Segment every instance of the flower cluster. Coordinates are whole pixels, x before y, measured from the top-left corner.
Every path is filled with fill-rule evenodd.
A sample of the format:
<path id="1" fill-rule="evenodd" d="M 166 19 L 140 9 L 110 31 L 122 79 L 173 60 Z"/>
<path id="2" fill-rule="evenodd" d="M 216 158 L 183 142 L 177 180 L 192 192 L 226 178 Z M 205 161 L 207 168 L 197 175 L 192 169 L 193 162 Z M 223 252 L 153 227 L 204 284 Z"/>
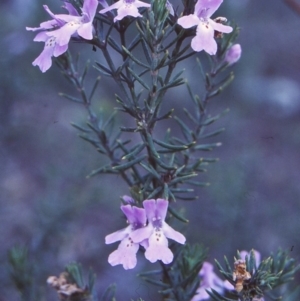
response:
<path id="1" fill-rule="evenodd" d="M 232 27 L 224 25 L 220 23 L 215 20 L 209 19 L 212 15 L 219 7 L 224 0 L 198 0 L 195 6 L 194 13 L 187 16 L 184 16 L 178 19 L 178 24 L 185 28 L 189 28 L 197 26 L 196 35 L 191 42 L 191 46 L 193 50 L 198 52 L 203 50 L 212 55 L 216 54 L 217 50 L 217 44 L 214 38 L 215 34 L 215 31 L 222 33 L 229 33 L 232 31 Z"/>
<path id="2" fill-rule="evenodd" d="M 98 0 L 85 0 L 82 9 L 81 15 L 80 16 L 71 3 L 65 2 L 63 7 L 69 12 L 69 15 L 65 14 L 53 14 L 46 4 L 44 8 L 48 14 L 52 17 L 52 20 L 40 23 L 40 27 L 34 28 L 26 27 L 27 30 L 34 31 L 40 31 L 34 39 L 34 41 L 45 42 L 45 47 L 41 54 L 36 58 L 32 64 L 39 67 L 42 72 L 48 71 L 52 64 L 51 56 L 57 57 L 67 51 L 71 36 L 76 36 L 90 41 L 93 37 L 93 32 L 94 28 L 92 23 L 95 15 L 98 4 Z"/>
<path id="3" fill-rule="evenodd" d="M 31 27 L 26 27 L 27 30 L 34 31 L 41 31 L 35 36 L 34 41 L 46 43 L 42 52 L 31 64 L 39 67 L 42 72 L 48 71 L 52 64 L 52 56 L 57 57 L 67 51 L 69 42 L 72 37 L 88 40 L 92 40 L 94 31 L 93 22 L 96 12 L 98 4 L 98 0 L 84 0 L 80 15 L 71 3 L 65 2 L 63 6 L 70 14 L 53 14 L 50 10 L 47 5 L 43 5 L 46 12 L 51 16 L 52 20 L 40 23 L 40 27 L 33 28 Z M 192 39 L 191 46 L 193 50 L 198 52 L 204 50 L 211 55 L 215 54 L 217 50 L 217 44 L 214 38 L 216 32 L 221 33 L 231 33 L 232 27 L 221 24 L 218 20 L 226 20 L 225 18 L 221 18 L 214 20 L 210 19 L 211 15 L 218 9 L 223 0 L 198 0 L 195 6 L 194 14 L 182 17 L 178 19 L 178 24 L 185 28 L 197 26 L 196 36 Z M 112 10 L 117 9 L 117 15 L 113 18 L 114 22 L 122 20 L 125 16 L 142 17 L 137 8 L 143 7 L 150 8 L 151 4 L 136 0 L 120 0 L 109 6 L 105 0 L 99 1 L 103 8 L 99 13 L 104 14 Z M 237 61 L 239 57 L 237 49 L 232 49 L 232 53 L 229 53 L 228 60 L 229 64 Z M 174 16 L 174 10 L 171 3 L 167 0 L 166 6 L 170 14 Z"/>
<path id="4" fill-rule="evenodd" d="M 109 255 L 108 262 L 113 266 L 120 264 L 122 264 L 125 269 L 131 269 L 135 267 L 137 262 L 136 255 L 140 245 L 145 248 L 145 257 L 152 263 L 160 260 L 165 264 L 171 263 L 173 259 L 173 254 L 168 247 L 168 238 L 176 241 L 181 244 L 184 244 L 186 239 L 182 234 L 176 231 L 165 222 L 166 215 L 169 201 L 162 199 L 150 199 L 143 202 L 143 208 L 139 208 L 135 206 L 127 205 L 122 205 L 121 209 L 127 218 L 129 226 L 123 229 L 106 236 L 105 240 L 106 244 L 113 243 L 117 241 L 121 241 L 117 249 Z"/>

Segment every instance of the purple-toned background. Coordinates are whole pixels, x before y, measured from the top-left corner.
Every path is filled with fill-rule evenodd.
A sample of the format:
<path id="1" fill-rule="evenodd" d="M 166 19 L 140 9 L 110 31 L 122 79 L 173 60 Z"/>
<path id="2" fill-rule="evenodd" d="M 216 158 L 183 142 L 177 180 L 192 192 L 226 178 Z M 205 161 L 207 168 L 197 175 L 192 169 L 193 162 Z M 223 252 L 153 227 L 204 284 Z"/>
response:
<path id="1" fill-rule="evenodd" d="M 37 285 L 42 293 L 46 294 L 46 300 L 55 300 L 55 292 L 46 286 L 47 276 L 59 274 L 67 263 L 79 260 L 86 268 L 93 267 L 98 276 L 97 289 L 100 295 L 110 283 L 118 284 L 117 299 L 122 301 L 141 297 L 146 300 L 157 300 L 155 289 L 135 276 L 138 272 L 146 268 L 157 268 L 158 264 L 151 265 L 139 254 L 137 269 L 125 272 L 121 267 L 109 267 L 107 256 L 117 245 L 104 246 L 104 236 L 126 225 L 119 209 L 121 195 L 130 193 L 119 176 L 102 176 L 86 179 L 91 170 L 100 166 L 106 161 L 93 148 L 77 136 L 78 132 L 71 126 L 69 122 L 85 123 L 86 112 L 79 106 L 59 97 L 58 92 L 73 92 L 67 81 L 63 79 L 55 65 L 44 75 L 30 64 L 43 48 L 42 43 L 31 42 L 35 34 L 25 31 L 25 26 L 35 26 L 48 18 L 41 5 L 48 4 L 53 11 L 60 12 L 60 2 L 53 0 L 43 2 L 31 0 L 2 0 L 0 4 L 1 13 L 0 100 L 0 222 L 0 282 L 3 288 L 0 295 L 0 301 L 11 301 L 20 300 L 18 294 L 12 286 L 6 259 L 8 249 L 15 245 L 27 245 L 37 273 Z M 231 87 L 210 105 L 209 110 L 214 115 L 229 107 L 231 111 L 217 123 L 216 127 L 226 127 L 226 132 L 210 140 L 215 142 L 220 141 L 224 144 L 215 151 L 204 155 L 220 157 L 220 162 L 210 165 L 207 173 L 201 175 L 201 180 L 210 182 L 212 186 L 199 190 L 199 201 L 184 203 L 178 202 L 177 207 L 187 206 L 186 216 L 191 221 L 186 230 L 187 241 L 202 243 L 210 249 L 209 261 L 222 260 L 224 253 L 231 259 L 237 250 L 256 248 L 265 257 L 280 248 L 291 250 L 291 255 L 299 260 L 300 248 L 300 83 L 300 17 L 281 0 L 224 0 L 224 4 L 215 16 L 223 15 L 237 23 L 242 29 L 238 41 L 242 45 L 243 53 L 240 63 L 233 67 L 236 77 Z M 114 99 L 115 87 L 110 79 L 102 78 L 102 85 L 95 99 L 95 110 L 109 113 L 116 104 Z M 178 88 L 172 93 L 167 94 L 171 106 L 176 108 L 189 107 L 185 88 Z M 194 90 L 202 83 L 193 57 L 183 66 Z M 102 60 L 101 54 L 73 43 L 70 48 L 75 52 L 80 51 L 84 57 L 91 54 L 93 59 Z M 178 223 L 175 227 L 184 229 L 183 225 Z M 126 116 L 120 115 L 125 123 Z"/>

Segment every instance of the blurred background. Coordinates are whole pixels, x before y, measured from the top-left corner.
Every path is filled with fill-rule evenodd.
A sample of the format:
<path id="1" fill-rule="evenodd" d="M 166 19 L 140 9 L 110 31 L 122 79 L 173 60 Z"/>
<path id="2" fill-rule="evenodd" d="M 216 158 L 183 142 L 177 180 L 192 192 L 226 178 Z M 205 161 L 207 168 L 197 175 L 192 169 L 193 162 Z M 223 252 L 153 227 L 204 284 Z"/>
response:
<path id="1" fill-rule="evenodd" d="M 61 12 L 59 0 L 36 1 L 2 0 L 0 4 L 1 13 L 0 100 L 0 265 L 0 282 L 2 286 L 0 301 L 19 301 L 19 296 L 11 281 L 7 253 L 10 248 L 17 245 L 27 245 L 34 269 L 37 290 L 43 295 L 39 300 L 56 300 L 55 291 L 46 285 L 47 276 L 59 274 L 69 262 L 79 261 L 87 268 L 92 267 L 97 275 L 97 290 L 100 296 L 109 283 L 117 283 L 117 300 L 129 300 L 141 297 L 146 300 L 158 300 L 155 289 L 135 276 L 138 272 L 153 267 L 139 255 L 137 268 L 126 272 L 121 266 L 111 267 L 107 262 L 108 255 L 116 248 L 117 244 L 105 246 L 104 236 L 125 226 L 120 209 L 120 195 L 129 194 L 129 190 L 118 176 L 97 176 L 87 180 L 86 175 L 103 164 L 105 160 L 93 147 L 78 137 L 78 133 L 69 122 L 84 124 L 86 119 L 84 108 L 58 96 L 58 91 L 76 95 L 71 86 L 60 74 L 55 64 L 44 74 L 30 64 L 43 50 L 43 44 L 33 42 L 34 33 L 25 31 L 25 26 L 36 27 L 39 23 L 49 19 L 41 4 L 46 4 L 55 12 Z M 230 107 L 230 112 L 216 123 L 216 127 L 226 127 L 225 132 L 210 141 L 223 143 L 222 147 L 206 155 L 220 158 L 219 162 L 209 165 L 208 172 L 199 177 L 204 181 L 209 181 L 211 185 L 198 191 L 199 199 L 195 202 L 179 203 L 178 208 L 186 206 L 185 216 L 190 220 L 190 226 L 185 229 L 188 242 L 200 243 L 209 248 L 209 262 L 216 258 L 221 262 L 224 254 L 231 259 L 238 250 L 257 249 L 265 257 L 280 248 L 289 250 L 291 255 L 299 260 L 300 248 L 300 72 L 300 15 L 282 0 L 225 0 L 216 16 L 224 16 L 238 24 L 241 30 L 238 42 L 242 45 L 243 53 L 240 62 L 233 67 L 236 76 L 232 85 L 209 105 L 208 109 L 212 116 Z M 112 80 L 103 78 L 95 98 L 95 111 L 109 114 L 116 105 L 114 98 L 115 88 Z M 192 87 L 197 88 L 201 80 L 193 57 L 183 66 Z M 73 53 L 81 51 L 83 64 L 89 55 L 92 60 L 103 60 L 99 51 L 95 53 L 76 43 L 69 46 Z M 186 88 L 178 88 L 170 96 L 173 108 L 181 109 L 186 95 Z M 120 123 L 127 122 L 126 116 L 120 114 Z"/>

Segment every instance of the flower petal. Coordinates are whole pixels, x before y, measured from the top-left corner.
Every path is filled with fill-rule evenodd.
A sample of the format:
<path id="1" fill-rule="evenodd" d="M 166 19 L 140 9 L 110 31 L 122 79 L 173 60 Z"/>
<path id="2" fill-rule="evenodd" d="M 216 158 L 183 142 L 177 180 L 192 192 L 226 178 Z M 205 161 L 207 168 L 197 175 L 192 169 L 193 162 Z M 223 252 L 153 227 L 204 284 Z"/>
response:
<path id="1" fill-rule="evenodd" d="M 147 226 L 136 230 L 131 233 L 130 235 L 134 243 L 139 243 L 146 239 L 148 239 L 150 237 L 154 230 L 153 226 L 150 224 L 147 225 Z"/>
<path id="2" fill-rule="evenodd" d="M 98 1 L 96 0 L 85 0 L 83 5 L 82 12 L 87 14 L 89 17 L 90 21 L 93 21 L 97 8 L 98 4 Z"/>
<path id="3" fill-rule="evenodd" d="M 77 31 L 78 35 L 87 40 L 92 40 L 93 38 L 93 26 L 91 22 L 87 23 L 85 23 L 80 26 Z"/>
<path id="4" fill-rule="evenodd" d="M 184 28 L 190 28 L 194 26 L 198 25 L 199 21 L 199 19 L 196 15 L 192 14 L 191 14 L 187 16 L 184 16 L 178 19 L 177 23 L 183 27 Z"/>
<path id="5" fill-rule="evenodd" d="M 54 49 L 53 56 L 56 57 L 60 56 L 62 54 L 67 51 L 68 47 L 68 44 L 62 46 L 56 45 Z"/>
<path id="6" fill-rule="evenodd" d="M 200 22 L 197 28 L 197 32 L 196 36 L 192 39 L 191 46 L 192 47 L 194 51 L 200 51 L 205 50 L 208 54 L 213 55 L 216 53 L 217 49 L 217 44 L 215 40 L 214 39 L 214 31 L 212 27 L 207 23 Z"/>
<path id="7" fill-rule="evenodd" d="M 141 7 L 147 7 L 147 8 L 151 7 L 151 5 L 147 3 L 141 1 L 135 0 L 133 4 L 134 6 L 138 8 Z"/>
<path id="8" fill-rule="evenodd" d="M 165 222 L 163 222 L 163 224 L 162 228 L 163 232 L 167 238 L 174 240 L 179 243 L 184 244 L 186 240 L 186 238 L 181 233 L 176 231 Z"/>
<path id="9" fill-rule="evenodd" d="M 35 37 L 33 40 L 33 41 L 40 42 L 45 42 L 50 39 L 48 35 L 47 35 L 45 31 L 41 32 L 39 32 Z"/>
<path id="10" fill-rule="evenodd" d="M 173 258 L 173 254 L 169 248 L 168 247 L 168 241 L 161 231 L 155 231 L 151 236 L 149 239 L 149 246 L 146 250 L 145 255 L 146 259 L 153 263 L 157 261 L 158 260 L 162 260 L 164 264 L 168 264 L 172 262 Z"/>
<path id="11" fill-rule="evenodd" d="M 125 195 L 123 196 L 122 197 L 123 201 L 128 204 L 134 204 L 135 202 L 135 201 L 131 196 Z"/>
<path id="12" fill-rule="evenodd" d="M 143 201 L 143 205 L 146 211 L 146 214 L 149 222 L 154 221 L 152 220 L 156 218 L 156 201 L 153 199 L 149 199 L 151 200 L 147 200 Z"/>
<path id="13" fill-rule="evenodd" d="M 68 11 L 70 15 L 75 16 L 79 16 L 79 15 L 77 11 L 72 4 L 68 2 L 64 2 L 63 8 L 64 8 Z"/>
<path id="14" fill-rule="evenodd" d="M 209 22 L 211 26 L 212 26 L 214 30 L 224 33 L 228 33 L 232 32 L 233 28 L 229 26 L 221 24 L 222 23 L 218 23 L 210 19 Z"/>
<path id="15" fill-rule="evenodd" d="M 32 65 L 35 66 L 39 66 L 40 70 L 44 73 L 45 72 L 50 68 L 52 64 L 52 60 L 51 58 L 53 54 L 54 45 L 50 44 L 46 44 L 48 43 L 46 41 L 45 46 L 41 54 L 33 61 Z"/>
<path id="16" fill-rule="evenodd" d="M 108 244 L 114 243 L 114 242 L 122 240 L 127 236 L 128 236 L 131 231 L 131 226 L 129 226 L 125 228 L 117 231 L 110 234 L 105 237 L 105 243 Z"/>
<path id="17" fill-rule="evenodd" d="M 124 269 L 131 269 L 135 267 L 137 263 L 137 261 L 136 254 L 139 248 L 139 245 L 137 244 L 132 243 L 129 238 L 127 238 L 122 240 L 118 247 L 118 249 L 111 253 L 108 258 L 108 262 L 113 266 L 120 264 L 122 264 Z"/>
<path id="18" fill-rule="evenodd" d="M 56 20 L 59 26 L 63 26 L 65 23 L 71 21 L 69 20 L 75 17 L 73 16 L 72 16 L 64 14 L 58 14 L 56 15 L 52 13 L 52 12 L 47 5 L 43 5 L 43 7 L 48 14 L 55 20 Z"/>
<path id="19" fill-rule="evenodd" d="M 167 200 L 163 199 L 157 199 L 156 204 L 156 214 L 158 218 L 158 216 L 162 219 L 160 220 L 165 220 L 166 216 L 169 203 Z"/>
<path id="20" fill-rule="evenodd" d="M 57 28 L 55 27 L 59 26 L 56 20 L 50 20 L 48 21 L 47 21 L 40 23 L 40 27 L 30 28 L 32 27 L 26 27 L 26 30 L 33 31 L 41 30 L 52 29 Z"/>
<path id="21" fill-rule="evenodd" d="M 57 30 L 52 31 L 47 33 L 49 36 L 53 36 L 56 37 L 56 41 L 58 45 L 62 46 L 68 44 L 72 35 L 74 34 L 81 25 L 81 23 L 76 21 L 72 21 L 64 25 L 64 26 Z"/>
<path id="22" fill-rule="evenodd" d="M 145 209 L 129 205 L 123 205 L 122 204 L 121 209 L 126 216 L 129 223 L 133 225 L 134 226 L 144 226 L 146 223 L 146 216 Z"/>
<path id="23" fill-rule="evenodd" d="M 102 13 L 103 14 L 114 9 L 119 9 L 122 5 L 122 3 L 123 5 L 122 0 L 119 1 L 99 11 L 99 13 Z"/>
<path id="24" fill-rule="evenodd" d="M 122 20 L 124 17 L 129 16 L 136 17 L 140 17 L 142 16 L 138 11 L 137 7 L 135 5 L 131 4 L 129 5 L 122 5 L 118 10 L 117 16 L 114 18 L 114 22 L 116 22 L 118 20 Z"/>
<path id="25" fill-rule="evenodd" d="M 195 14 L 200 18 L 206 18 L 211 16 L 219 7 L 223 1 L 224 0 L 198 0 L 195 6 Z"/>

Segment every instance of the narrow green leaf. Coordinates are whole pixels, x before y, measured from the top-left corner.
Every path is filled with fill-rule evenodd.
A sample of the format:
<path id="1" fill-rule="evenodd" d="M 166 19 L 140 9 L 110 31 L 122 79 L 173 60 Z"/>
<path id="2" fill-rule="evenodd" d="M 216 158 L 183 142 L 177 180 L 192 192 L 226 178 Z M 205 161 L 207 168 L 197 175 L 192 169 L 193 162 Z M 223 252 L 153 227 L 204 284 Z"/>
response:
<path id="1" fill-rule="evenodd" d="M 113 284 L 109 286 L 105 291 L 100 300 L 101 301 L 115 301 L 115 297 L 113 296 L 115 296 L 116 286 L 117 285 Z"/>
<path id="2" fill-rule="evenodd" d="M 83 72 L 80 78 L 80 82 L 82 85 L 84 81 L 88 71 L 90 62 L 89 59 L 86 64 Z"/>
<path id="3" fill-rule="evenodd" d="M 113 170 L 110 164 L 106 164 L 108 165 L 105 165 L 97 169 L 93 170 L 90 174 L 86 176 L 86 178 L 90 178 L 98 174 L 103 173 L 115 173 L 117 172 Z"/>
<path id="4" fill-rule="evenodd" d="M 192 185 L 200 187 L 205 187 L 210 186 L 210 183 L 206 182 L 191 181 L 187 181 L 186 183 L 190 185 Z"/>
<path id="5" fill-rule="evenodd" d="M 100 63 L 98 62 L 96 62 L 96 65 L 98 66 L 94 66 L 94 68 L 104 75 L 107 76 L 111 77 L 112 75 L 112 74 L 111 70 L 106 67 Z"/>
<path id="6" fill-rule="evenodd" d="M 172 186 L 176 184 L 186 182 L 186 180 L 187 180 L 198 175 L 199 174 L 193 173 L 183 176 L 179 177 L 177 177 L 171 181 L 169 182 L 169 186 Z"/>
<path id="7" fill-rule="evenodd" d="M 202 126 L 206 126 L 211 124 L 217 120 L 221 117 L 229 112 L 229 109 L 227 109 L 222 112 L 222 113 L 210 118 L 206 119 L 201 125 Z"/>
<path id="8" fill-rule="evenodd" d="M 142 62 L 135 57 L 126 47 L 122 46 L 122 48 L 127 55 L 137 64 L 140 66 L 141 66 L 147 69 L 148 70 L 150 70 L 150 66 Z"/>
<path id="9" fill-rule="evenodd" d="M 179 220 L 185 223 L 189 223 L 189 220 L 185 218 L 178 213 L 169 205 L 168 208 L 169 213 Z"/>
<path id="10" fill-rule="evenodd" d="M 161 192 L 163 188 L 162 187 L 158 187 L 150 193 L 147 197 L 147 199 L 152 199 L 150 198 L 156 197 L 157 199 L 157 195 Z"/>
<path id="11" fill-rule="evenodd" d="M 124 160 L 131 159 L 141 152 L 145 147 L 145 144 L 143 143 L 141 143 L 137 145 L 127 154 L 120 159 Z"/>
<path id="12" fill-rule="evenodd" d="M 175 168 L 176 167 L 170 166 L 166 164 L 158 158 L 156 157 L 154 157 L 155 160 L 158 165 L 164 169 L 169 170 L 174 170 Z"/>
<path id="13" fill-rule="evenodd" d="M 196 125 L 198 125 L 198 122 L 186 108 L 183 108 L 183 110 L 187 117 Z"/>
<path id="14" fill-rule="evenodd" d="M 152 275 L 157 275 L 161 274 L 161 270 L 151 270 L 149 271 L 148 271 L 137 274 L 138 277 L 140 277 Z"/>
<path id="15" fill-rule="evenodd" d="M 217 147 L 219 147 L 223 144 L 220 142 L 216 143 L 208 144 L 200 144 L 195 146 L 194 149 L 197 150 L 210 151 Z"/>
<path id="16" fill-rule="evenodd" d="M 199 137 L 199 139 L 209 138 L 217 135 L 225 131 L 225 128 L 221 128 L 221 129 L 205 134 Z"/>
<path id="17" fill-rule="evenodd" d="M 86 133 L 90 133 L 91 131 L 89 129 L 81 127 L 81 126 L 75 123 L 71 122 L 70 124 L 75 128 L 81 131 Z"/>
<path id="18" fill-rule="evenodd" d="M 175 173 L 174 176 L 176 177 L 184 170 L 186 166 L 184 165 L 180 166 L 182 167 L 177 168 Z"/>
<path id="19" fill-rule="evenodd" d="M 184 78 L 181 78 L 177 79 L 168 83 L 161 87 L 157 90 L 157 93 L 159 93 L 163 92 L 168 89 L 171 88 L 185 84 L 185 82 L 186 82 Z"/>
<path id="20" fill-rule="evenodd" d="M 152 154 L 155 158 L 160 158 L 160 157 L 156 149 L 155 148 L 153 140 L 151 135 L 147 132 L 146 135 L 147 142 Z"/>
<path id="21" fill-rule="evenodd" d="M 164 283 L 164 282 L 150 278 L 146 277 L 142 277 L 142 279 L 149 283 L 150 283 L 163 288 L 168 288 L 169 286 L 169 285 Z"/>
<path id="22" fill-rule="evenodd" d="M 95 92 L 100 81 L 101 77 L 100 76 L 98 77 L 97 78 L 94 84 L 91 92 L 89 98 L 90 103 L 92 99 Z"/>
<path id="23" fill-rule="evenodd" d="M 123 171 L 129 168 L 145 159 L 148 156 L 145 154 L 135 159 L 130 161 L 123 164 L 122 164 L 115 166 L 112 167 L 113 170 Z"/>
<path id="24" fill-rule="evenodd" d="M 108 36 L 108 40 L 107 40 L 109 45 L 120 54 L 121 54 L 122 56 L 123 52 L 122 48 L 120 48 L 119 44 L 115 42 L 115 40 L 110 36 Z"/>
<path id="25" fill-rule="evenodd" d="M 189 148 L 195 144 L 195 142 L 190 143 L 186 145 L 175 145 L 167 143 L 164 142 L 156 139 L 153 139 L 154 142 L 160 146 L 168 149 L 176 151 L 180 151 L 185 150 Z"/>
<path id="26" fill-rule="evenodd" d="M 83 103 L 83 101 L 81 99 L 68 95 L 64 93 L 59 93 L 59 96 L 61 96 L 67 99 L 77 103 Z"/>
<path id="27" fill-rule="evenodd" d="M 164 183 L 163 195 L 163 199 L 168 200 L 169 200 L 169 191 L 168 184 L 166 183 Z"/>
<path id="28" fill-rule="evenodd" d="M 174 116 L 174 120 L 176 120 L 180 126 L 181 129 L 184 136 L 187 141 L 192 141 L 193 139 L 192 131 L 191 130 L 181 119 L 176 116 Z"/>
<path id="29" fill-rule="evenodd" d="M 128 67 L 128 69 L 132 76 L 147 90 L 150 91 L 150 88 L 149 87 L 142 78 L 137 75 L 132 69 Z"/>

